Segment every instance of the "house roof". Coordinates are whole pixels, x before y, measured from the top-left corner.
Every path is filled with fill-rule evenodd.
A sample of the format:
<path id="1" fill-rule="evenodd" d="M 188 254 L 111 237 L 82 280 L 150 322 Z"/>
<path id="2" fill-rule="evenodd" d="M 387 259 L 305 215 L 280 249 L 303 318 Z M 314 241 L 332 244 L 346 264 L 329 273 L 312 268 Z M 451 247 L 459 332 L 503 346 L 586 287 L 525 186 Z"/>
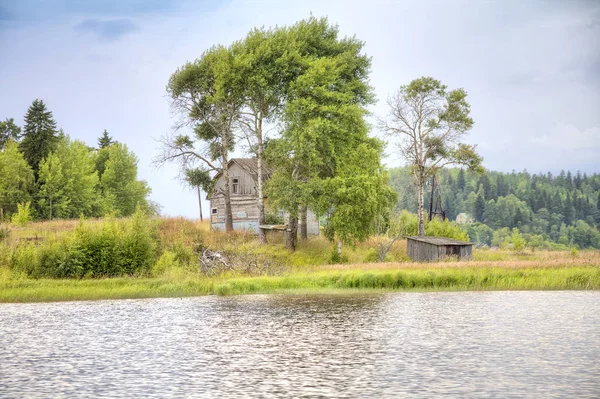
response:
<path id="1" fill-rule="evenodd" d="M 258 171 L 257 158 L 232 158 L 228 163 L 227 168 L 229 169 L 233 163 L 237 164 L 238 166 L 249 174 L 250 174 L 254 181 L 257 181 Z M 265 165 L 263 177 L 263 181 L 268 179 L 272 173 L 272 169 Z M 216 180 L 221 176 L 221 171 L 215 175 L 213 179 Z"/>
<path id="2" fill-rule="evenodd" d="M 447 245 L 473 245 L 472 243 L 459 240 L 452 239 L 443 237 L 426 237 L 410 236 L 406 239 L 411 239 L 416 241 L 423 242 L 434 245 L 438 246 Z"/>

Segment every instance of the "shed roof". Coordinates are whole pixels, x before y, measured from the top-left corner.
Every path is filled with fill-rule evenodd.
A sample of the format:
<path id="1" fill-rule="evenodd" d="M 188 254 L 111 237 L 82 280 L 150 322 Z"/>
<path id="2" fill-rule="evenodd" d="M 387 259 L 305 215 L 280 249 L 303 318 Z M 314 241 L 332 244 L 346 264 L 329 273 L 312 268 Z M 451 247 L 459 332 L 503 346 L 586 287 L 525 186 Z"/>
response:
<path id="1" fill-rule="evenodd" d="M 452 239 L 443 237 L 426 237 L 410 236 L 406 238 L 421 242 L 423 242 L 437 246 L 450 245 L 473 245 L 472 243 L 459 240 Z"/>

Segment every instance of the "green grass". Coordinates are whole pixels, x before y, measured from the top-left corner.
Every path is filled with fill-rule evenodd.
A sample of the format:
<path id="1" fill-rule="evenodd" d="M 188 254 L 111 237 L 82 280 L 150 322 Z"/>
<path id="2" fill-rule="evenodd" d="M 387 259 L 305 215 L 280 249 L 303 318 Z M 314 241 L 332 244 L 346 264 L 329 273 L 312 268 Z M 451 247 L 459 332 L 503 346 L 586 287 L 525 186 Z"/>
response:
<path id="1" fill-rule="evenodd" d="M 532 268 L 514 269 L 498 268 L 444 268 L 320 271 L 309 273 L 296 273 L 283 276 L 196 278 L 120 278 L 89 280 L 12 279 L 0 281 L 0 302 L 44 302 L 57 301 L 195 296 L 204 295 L 228 295 L 282 293 L 314 293 L 375 291 L 380 292 L 409 291 L 513 290 L 600 290 L 600 267 Z"/>

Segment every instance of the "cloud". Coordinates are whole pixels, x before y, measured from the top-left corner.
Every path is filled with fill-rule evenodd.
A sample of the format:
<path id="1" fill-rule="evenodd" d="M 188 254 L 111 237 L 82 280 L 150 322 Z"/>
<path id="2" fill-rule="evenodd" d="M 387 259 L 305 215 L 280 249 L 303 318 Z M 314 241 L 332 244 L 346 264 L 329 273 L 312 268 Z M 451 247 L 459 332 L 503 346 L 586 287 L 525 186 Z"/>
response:
<path id="1" fill-rule="evenodd" d="M 41 20 L 63 16 L 69 14 L 89 15 L 111 17 L 119 17 L 136 16 L 154 13 L 161 13 L 176 9 L 181 2 L 174 0 L 88 0 L 84 1 L 78 0 L 65 0 L 56 2 L 33 0 L 0 0 L 3 3 L 0 7 L 0 21 L 4 17 L 21 21 L 32 21 Z"/>
<path id="2" fill-rule="evenodd" d="M 119 39 L 125 35 L 138 30 L 138 26 L 128 19 L 120 19 L 106 20 L 102 21 L 97 19 L 87 19 L 76 26 L 75 29 L 80 32 L 96 34 L 99 38 L 110 41 Z"/>

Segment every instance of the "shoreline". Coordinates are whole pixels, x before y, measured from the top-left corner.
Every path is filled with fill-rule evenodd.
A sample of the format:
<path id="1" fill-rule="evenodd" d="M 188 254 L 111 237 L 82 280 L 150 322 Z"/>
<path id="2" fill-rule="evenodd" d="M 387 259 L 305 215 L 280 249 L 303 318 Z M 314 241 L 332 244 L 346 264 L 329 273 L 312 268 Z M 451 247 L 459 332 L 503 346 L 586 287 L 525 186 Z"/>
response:
<path id="1" fill-rule="evenodd" d="M 70 280 L 66 279 L 13 279 L 0 282 L 0 303 L 27 303 L 114 299 L 169 298 L 212 295 L 225 296 L 255 294 L 317 294 L 336 293 L 465 291 L 540 290 L 600 290 L 600 269 L 599 265 L 551 267 L 474 267 L 466 266 L 456 267 L 438 266 L 411 268 L 404 265 L 392 269 L 391 265 L 381 268 L 363 268 L 350 265 L 346 268 L 299 271 L 276 276 L 222 276 L 210 278 L 202 276 L 161 277 L 155 278 L 138 277 Z"/>

